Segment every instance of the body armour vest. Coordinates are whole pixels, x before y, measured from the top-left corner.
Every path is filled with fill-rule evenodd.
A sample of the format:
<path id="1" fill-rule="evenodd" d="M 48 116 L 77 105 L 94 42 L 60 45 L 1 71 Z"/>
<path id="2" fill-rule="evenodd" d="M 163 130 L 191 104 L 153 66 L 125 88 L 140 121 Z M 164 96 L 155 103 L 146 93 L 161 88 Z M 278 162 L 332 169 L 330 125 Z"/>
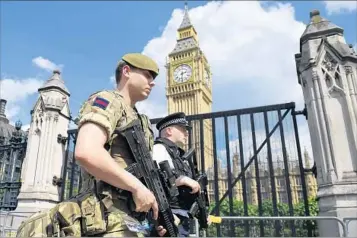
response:
<path id="1" fill-rule="evenodd" d="M 162 144 L 166 149 L 172 160 L 176 177 L 177 178 L 180 176 L 186 176 L 190 178 L 193 178 L 192 170 L 191 169 L 188 162 L 183 160 L 182 157 L 184 155 L 184 151 L 171 141 L 165 138 L 157 138 L 154 143 L 155 144 Z M 177 203 L 171 203 L 171 207 L 174 208 L 178 208 L 189 209 L 190 205 L 185 202 L 187 199 L 183 196 L 185 196 L 182 190 L 178 186 L 179 192 L 179 198 Z"/>

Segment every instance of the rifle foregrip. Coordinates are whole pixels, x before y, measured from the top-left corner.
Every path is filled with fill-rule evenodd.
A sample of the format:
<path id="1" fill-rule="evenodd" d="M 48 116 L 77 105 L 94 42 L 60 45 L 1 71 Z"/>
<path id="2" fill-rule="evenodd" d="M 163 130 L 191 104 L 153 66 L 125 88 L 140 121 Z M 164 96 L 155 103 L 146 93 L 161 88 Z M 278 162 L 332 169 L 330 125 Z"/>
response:
<path id="1" fill-rule="evenodd" d="M 169 216 L 165 211 L 164 213 L 163 211 L 162 216 L 164 222 L 164 226 L 167 231 L 168 235 L 171 237 L 177 237 L 178 235 L 175 228 L 173 224 L 173 221 L 170 220 Z"/>

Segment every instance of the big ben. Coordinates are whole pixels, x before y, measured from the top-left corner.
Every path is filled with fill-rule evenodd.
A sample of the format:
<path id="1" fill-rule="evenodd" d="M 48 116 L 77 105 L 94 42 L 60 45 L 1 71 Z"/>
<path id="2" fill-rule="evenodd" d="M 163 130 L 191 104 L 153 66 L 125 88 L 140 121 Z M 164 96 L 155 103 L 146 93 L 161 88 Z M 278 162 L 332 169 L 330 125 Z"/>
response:
<path id="1" fill-rule="evenodd" d="M 183 19 L 177 31 L 177 41 L 175 47 L 168 56 L 166 67 L 167 68 L 166 89 L 167 105 L 169 114 L 176 112 L 183 112 L 187 115 L 195 115 L 204 113 L 208 113 L 212 111 L 212 84 L 211 71 L 207 59 L 199 46 L 199 42 L 197 33 L 194 27 L 191 23 L 188 10 L 187 3 L 185 3 L 185 10 Z M 212 122 L 208 119 L 201 122 L 197 121 L 192 121 L 192 144 L 196 149 L 197 161 L 200 168 L 202 168 L 201 155 L 200 125 L 203 125 L 203 135 L 204 165 L 203 169 L 213 168 L 212 133 Z"/>

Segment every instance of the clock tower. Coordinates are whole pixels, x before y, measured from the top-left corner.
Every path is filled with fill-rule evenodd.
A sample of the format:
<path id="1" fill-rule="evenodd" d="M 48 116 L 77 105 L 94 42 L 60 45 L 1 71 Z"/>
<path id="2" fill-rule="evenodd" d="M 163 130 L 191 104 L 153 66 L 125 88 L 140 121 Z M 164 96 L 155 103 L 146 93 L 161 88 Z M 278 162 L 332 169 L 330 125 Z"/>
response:
<path id="1" fill-rule="evenodd" d="M 203 52 L 199 46 L 199 42 L 197 33 L 194 27 L 191 23 L 188 10 L 187 3 L 185 3 L 185 10 L 183 19 L 177 31 L 177 41 L 175 47 L 168 56 L 166 67 L 167 68 L 166 89 L 167 105 L 169 114 L 176 112 L 183 112 L 188 115 L 207 113 L 212 112 L 212 100 L 211 73 L 209 64 Z M 204 151 L 204 169 L 213 168 L 212 131 L 211 120 L 204 120 L 202 124 L 203 125 Z M 197 120 L 192 123 L 192 145 L 196 147 L 197 162 L 201 168 L 200 124 Z"/>

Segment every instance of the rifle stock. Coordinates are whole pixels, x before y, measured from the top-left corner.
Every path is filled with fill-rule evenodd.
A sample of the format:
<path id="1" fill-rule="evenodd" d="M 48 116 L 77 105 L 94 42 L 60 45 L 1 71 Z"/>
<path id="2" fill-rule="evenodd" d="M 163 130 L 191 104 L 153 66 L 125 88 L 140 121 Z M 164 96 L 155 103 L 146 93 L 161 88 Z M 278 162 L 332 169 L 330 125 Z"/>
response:
<path id="1" fill-rule="evenodd" d="M 167 231 L 166 236 L 174 237 L 178 237 L 178 232 L 177 228 L 174 223 L 174 217 L 172 211 L 171 211 L 168 197 L 166 193 L 167 189 L 164 184 L 162 174 L 156 162 L 152 159 L 151 154 L 146 145 L 146 141 L 144 137 L 144 134 L 142 129 L 140 120 L 134 120 L 134 121 L 118 132 L 125 137 L 127 141 L 137 165 L 138 171 L 142 176 L 141 180 L 143 180 L 144 184 L 153 192 L 155 197 L 158 204 L 159 212 L 159 217 L 157 222 L 153 221 L 155 225 L 161 224 Z M 135 206 L 131 208 L 133 213 L 135 210 Z M 157 235 L 154 230 L 152 235 Z M 134 204 L 133 202 L 130 203 Z"/>

